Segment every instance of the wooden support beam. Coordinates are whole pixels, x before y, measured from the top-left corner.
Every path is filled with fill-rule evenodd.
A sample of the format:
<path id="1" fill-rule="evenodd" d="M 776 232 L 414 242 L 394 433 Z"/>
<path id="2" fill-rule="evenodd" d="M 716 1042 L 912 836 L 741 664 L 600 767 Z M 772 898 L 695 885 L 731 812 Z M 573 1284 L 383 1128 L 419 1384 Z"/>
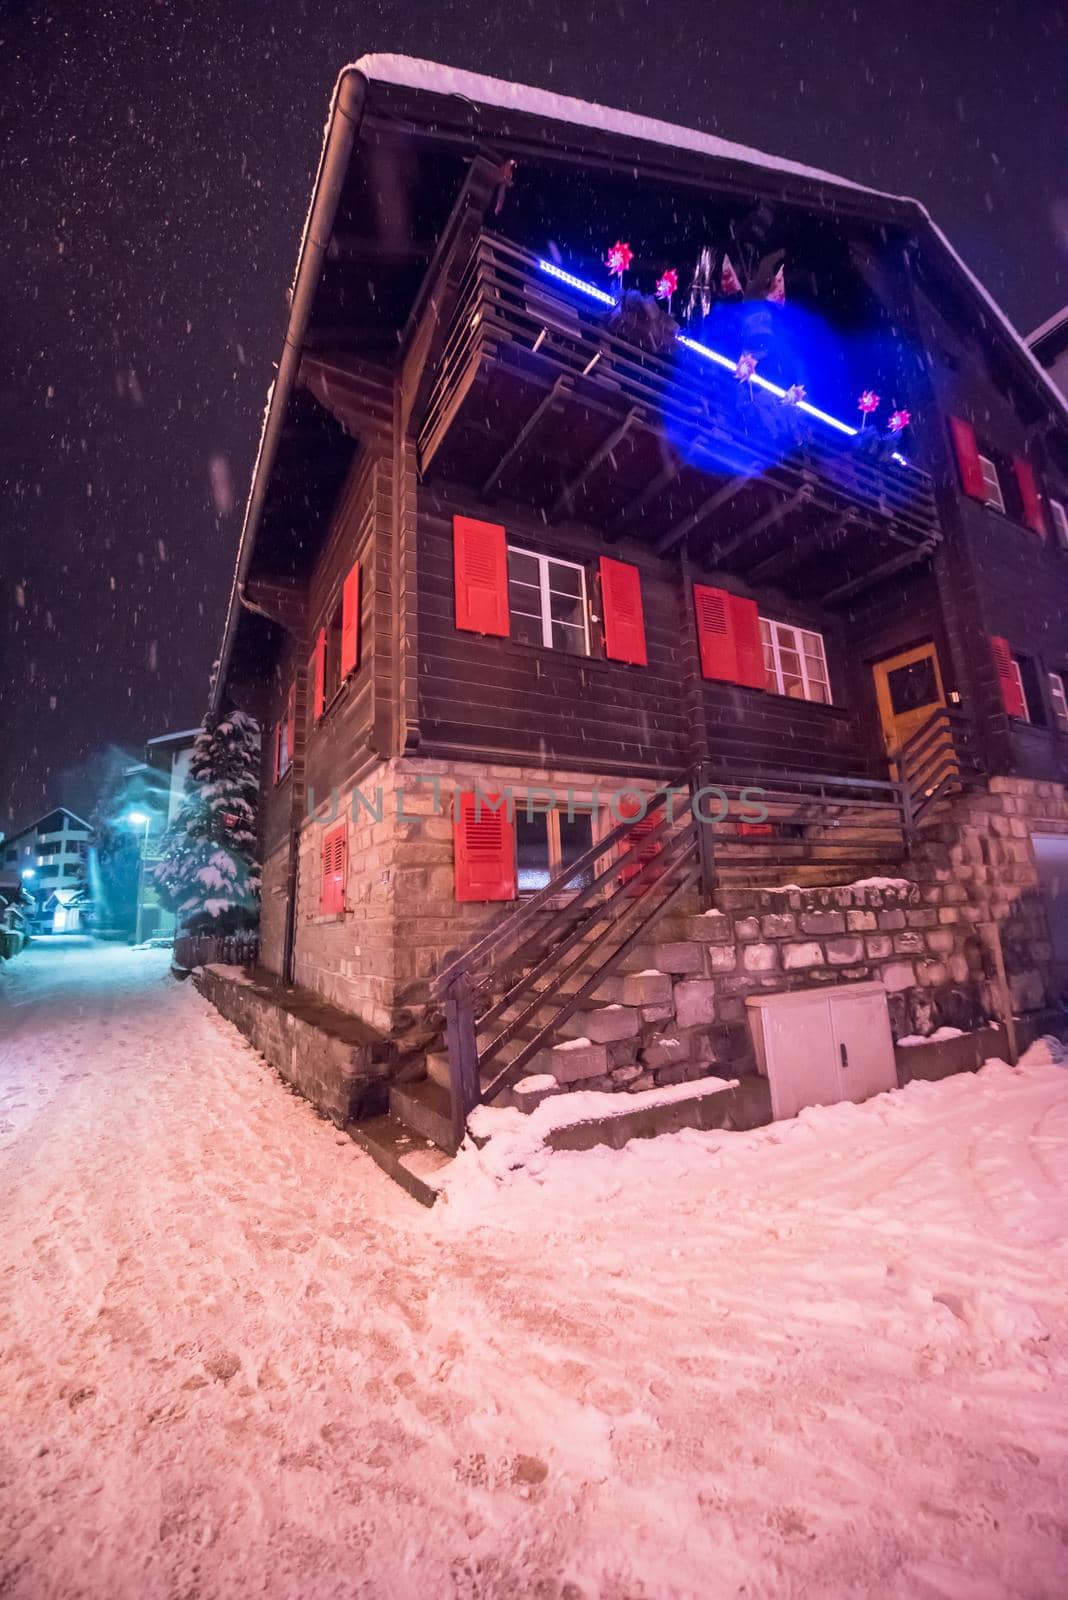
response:
<path id="1" fill-rule="evenodd" d="M 721 544 L 714 545 L 703 557 L 704 565 L 714 567 L 718 566 L 742 545 L 778 523 L 795 508 L 811 499 L 813 492 L 812 485 L 805 483 L 787 497 L 771 507 L 753 522 Z"/>
<path id="2" fill-rule="evenodd" d="M 278 577 L 274 578 L 249 578 L 241 590 L 241 601 L 246 609 L 264 617 L 280 626 L 296 639 L 303 641 L 306 631 L 306 588 L 303 582 L 296 579 Z"/>
<path id="3" fill-rule="evenodd" d="M 591 455 L 581 469 L 560 491 L 549 510 L 548 515 L 550 521 L 555 522 L 564 512 L 572 509 L 575 496 L 583 486 L 622 441 L 639 416 L 638 408 L 631 408 L 623 419 L 607 436 Z"/>
<path id="4" fill-rule="evenodd" d="M 652 502 L 668 485 L 677 476 L 680 469 L 678 461 L 672 458 L 665 461 L 661 470 L 607 523 L 606 534 L 611 541 L 617 539 L 626 529 L 632 518 Z"/>
<path id="5" fill-rule="evenodd" d="M 804 561 L 811 552 L 815 552 L 855 525 L 856 517 L 854 511 L 847 511 L 834 520 L 830 525 L 821 527 L 804 536 L 791 547 L 780 549 L 759 563 L 746 574 L 750 583 L 760 583 L 777 577 Z"/>
<path id="6" fill-rule="evenodd" d="M 820 604 L 826 606 L 873 585 L 877 582 L 926 558 L 933 552 L 934 543 L 926 542 L 880 564 L 875 568 L 827 591 L 820 598 Z"/>
<path id="7" fill-rule="evenodd" d="M 716 491 L 699 505 L 695 510 L 684 517 L 663 535 L 656 546 L 657 553 L 662 554 L 674 547 L 679 541 L 683 539 L 707 517 L 727 503 L 745 486 L 752 481 L 750 477 L 743 475 L 735 477 Z"/>
<path id="8" fill-rule="evenodd" d="M 510 464 L 542 420 L 558 403 L 563 394 L 572 388 L 571 380 L 565 377 L 559 377 L 535 408 L 497 464 L 482 485 L 481 493 L 483 497 L 489 497 Z"/>

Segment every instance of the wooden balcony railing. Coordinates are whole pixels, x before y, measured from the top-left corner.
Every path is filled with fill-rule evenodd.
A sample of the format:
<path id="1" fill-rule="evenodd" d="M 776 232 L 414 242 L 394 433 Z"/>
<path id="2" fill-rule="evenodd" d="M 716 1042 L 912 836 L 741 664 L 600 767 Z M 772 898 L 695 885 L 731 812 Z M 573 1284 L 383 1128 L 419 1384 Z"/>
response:
<path id="1" fill-rule="evenodd" d="M 416 419 L 420 469 L 469 483 L 486 499 L 500 493 L 534 502 L 552 519 L 575 515 L 615 536 L 625 532 L 651 540 L 663 552 L 695 534 L 712 539 L 703 552 L 719 567 L 791 566 L 789 546 L 798 545 L 797 564 L 821 566 L 825 601 L 854 592 L 876 575 L 924 557 L 941 538 L 934 495 L 928 475 L 902 459 L 876 459 L 824 424 L 757 390 L 748 395 L 731 374 L 676 344 L 657 354 L 607 330 L 605 309 L 545 273 L 533 255 L 492 234 L 482 233 L 463 272 L 450 324 L 423 411 Z M 791 540 L 781 539 L 776 524 L 789 515 Z"/>

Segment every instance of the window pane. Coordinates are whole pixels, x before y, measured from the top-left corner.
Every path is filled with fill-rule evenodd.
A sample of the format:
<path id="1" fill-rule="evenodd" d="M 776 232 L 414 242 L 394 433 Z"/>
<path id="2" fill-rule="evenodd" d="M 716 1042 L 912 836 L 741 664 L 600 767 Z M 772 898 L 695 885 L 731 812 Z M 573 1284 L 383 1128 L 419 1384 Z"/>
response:
<path id="1" fill-rule="evenodd" d="M 784 669 L 783 674 L 783 692 L 790 697 L 800 699 L 805 698 L 803 681 L 800 676 L 793 676 Z"/>
<path id="2" fill-rule="evenodd" d="M 554 621 L 566 622 L 579 627 L 583 627 L 583 608 L 581 598 L 551 593 L 550 598 L 550 614 Z"/>
<path id="3" fill-rule="evenodd" d="M 552 622 L 552 641 L 553 647 L 567 653 L 583 656 L 587 654 L 585 631 L 582 627 L 575 627 L 566 623 Z"/>
<path id="4" fill-rule="evenodd" d="M 578 597 L 582 595 L 582 575 L 580 569 L 549 560 L 548 564 L 549 582 L 550 589 L 555 593 Z"/>
<path id="5" fill-rule="evenodd" d="M 565 810 L 558 814 L 561 851 L 561 866 L 565 867 L 575 860 L 592 846 L 592 815 L 579 813 L 570 818 Z M 568 881 L 567 887 L 573 889 L 583 887 L 592 881 L 593 869 L 589 867 Z"/>
<path id="6" fill-rule="evenodd" d="M 539 588 L 514 581 L 509 581 L 509 606 L 511 611 L 529 615 L 540 616 L 541 608 Z"/>
<path id="7" fill-rule="evenodd" d="M 538 586 L 539 581 L 538 564 L 536 558 L 531 555 L 508 548 L 508 573 L 510 579 Z"/>
<path id="8" fill-rule="evenodd" d="M 543 643 L 542 625 L 540 617 L 532 617 L 513 612 L 511 616 L 511 624 L 510 633 L 513 640 L 521 643 L 539 645 Z"/>
<path id="9" fill-rule="evenodd" d="M 544 813 L 536 813 L 528 818 L 526 808 L 522 801 L 518 800 L 515 806 L 515 823 L 517 880 L 519 892 L 533 893 L 545 886 L 551 877 L 548 842 L 548 819 Z"/>

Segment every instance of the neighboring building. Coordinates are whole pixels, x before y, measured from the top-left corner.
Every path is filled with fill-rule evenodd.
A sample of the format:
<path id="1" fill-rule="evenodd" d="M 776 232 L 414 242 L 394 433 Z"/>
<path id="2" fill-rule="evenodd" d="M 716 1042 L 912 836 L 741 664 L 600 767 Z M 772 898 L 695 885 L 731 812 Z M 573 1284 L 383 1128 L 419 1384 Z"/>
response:
<path id="1" fill-rule="evenodd" d="M 65 808 L 60 807 L 0 843 L 0 870 L 6 878 L 17 874 L 34 903 L 30 917 L 31 929 L 43 932 L 72 932 L 83 927 L 90 904 L 86 889 L 87 858 L 91 833 L 90 825 Z"/>
<path id="2" fill-rule="evenodd" d="M 401 58 L 372 56 L 344 71 L 337 87 L 246 514 L 212 707 L 250 710 L 264 726 L 262 964 L 359 1018 L 385 1038 L 373 1072 L 346 1085 L 340 1116 L 384 1108 L 450 1145 L 469 1105 L 524 1072 L 551 1086 L 631 1089 L 754 1072 L 745 1001 L 773 992 L 877 979 L 898 1035 L 1007 1014 L 1001 959 L 1017 1012 L 1040 1018 L 1058 993 L 1039 867 L 1068 829 L 1068 411 L 1039 365 L 919 205 L 680 128 Z M 715 826 L 666 816 L 666 786 L 713 792 Z M 516 816 L 475 806 L 478 787 L 518 798 Z M 652 296 L 657 282 L 683 324 L 681 337 Z M 616 240 L 627 291 L 605 264 Z"/>
<path id="3" fill-rule="evenodd" d="M 172 936 L 176 928 L 176 916 L 161 905 L 154 881 L 154 869 L 160 858 L 164 833 L 180 808 L 185 795 L 193 746 L 199 729 L 187 729 L 154 737 L 145 743 L 145 762 L 130 770 L 130 810 L 146 818 L 140 835 L 142 856 L 139 878 L 135 942 L 155 937 Z"/>
<path id="4" fill-rule="evenodd" d="M 0 959 L 10 959 L 23 948 L 27 935 L 29 917 L 33 908 L 33 901 L 24 889 L 21 877 L 4 867 L 0 872 Z"/>
<path id="5" fill-rule="evenodd" d="M 1036 357 L 1048 372 L 1062 394 L 1068 397 L 1068 307 L 1067 305 L 1028 335 L 1027 342 Z"/>

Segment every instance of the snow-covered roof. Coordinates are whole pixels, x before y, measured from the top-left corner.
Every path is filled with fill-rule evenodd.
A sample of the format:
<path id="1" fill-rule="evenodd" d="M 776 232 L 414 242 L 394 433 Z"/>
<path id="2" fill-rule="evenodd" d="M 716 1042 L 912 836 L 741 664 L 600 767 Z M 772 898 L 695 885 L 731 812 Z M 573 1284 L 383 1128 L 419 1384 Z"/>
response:
<path id="1" fill-rule="evenodd" d="M 402 55 L 373 53 L 360 57 L 351 67 L 366 78 L 439 94 L 456 96 L 478 104 L 488 104 L 601 131 L 753 165 L 893 199 L 908 199 L 872 189 L 847 178 L 785 159 L 690 128 L 517 83 Z"/>
<path id="2" fill-rule="evenodd" d="M 689 128 L 516 83 L 402 55 L 370 53 L 357 59 L 347 71 L 357 71 L 367 79 L 443 95 L 454 95 L 476 104 L 485 104 L 535 115 L 543 118 L 705 154 L 716 159 L 750 164 L 768 170 L 821 182 L 913 206 L 1031 368 L 1068 423 L 1068 404 L 1011 320 L 967 266 L 920 200 L 867 187 L 850 179 Z"/>

